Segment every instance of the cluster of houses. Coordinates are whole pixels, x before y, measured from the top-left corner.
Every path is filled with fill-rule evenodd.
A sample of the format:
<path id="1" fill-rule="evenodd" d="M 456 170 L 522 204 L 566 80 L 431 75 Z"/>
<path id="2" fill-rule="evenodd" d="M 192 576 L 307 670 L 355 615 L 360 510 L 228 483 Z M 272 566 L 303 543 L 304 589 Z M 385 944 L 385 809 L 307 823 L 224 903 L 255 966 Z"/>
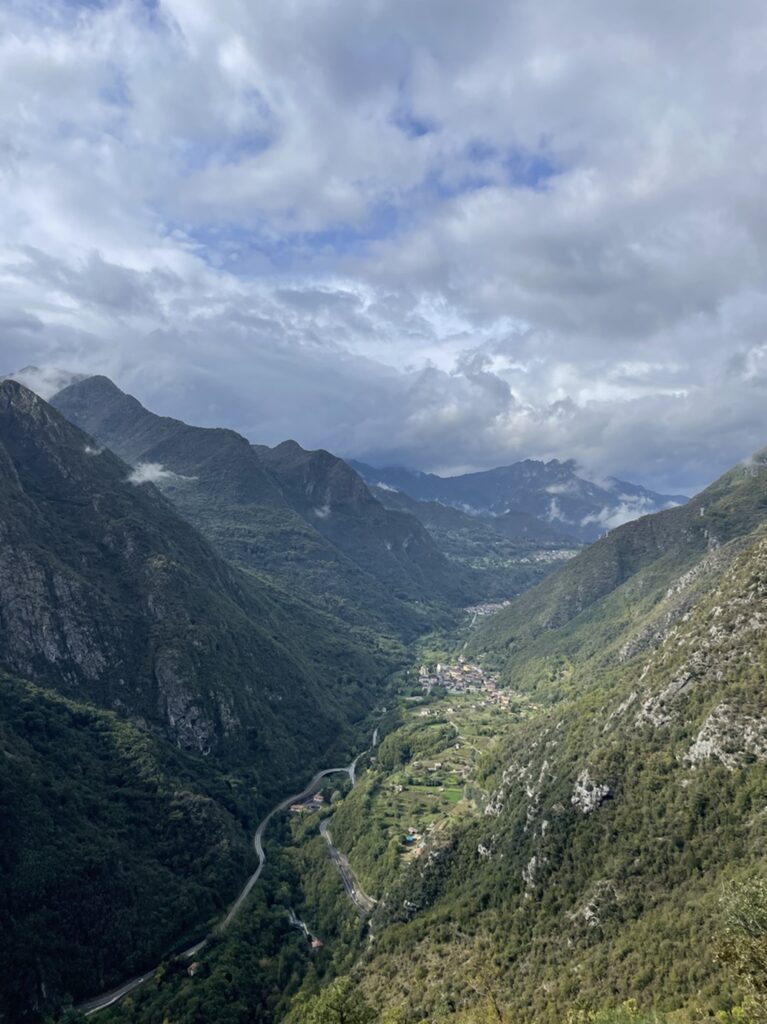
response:
<path id="1" fill-rule="evenodd" d="M 478 706 L 483 707 L 495 704 L 506 706 L 510 699 L 510 693 L 498 689 L 498 674 L 487 672 L 480 666 L 469 662 L 461 655 L 455 665 L 449 665 L 438 663 L 433 671 L 424 665 L 419 669 L 419 680 L 422 688 L 428 696 L 434 686 L 442 686 L 451 694 L 481 694 L 483 699 L 478 702 Z M 430 711 L 425 707 L 420 713 L 424 718 Z"/>
<path id="2" fill-rule="evenodd" d="M 505 600 L 501 602 L 486 602 L 464 608 L 465 613 L 473 617 L 473 621 L 477 617 L 489 616 L 494 614 L 511 604 L 511 600 Z"/>
<path id="3" fill-rule="evenodd" d="M 290 812 L 302 814 L 312 812 L 320 809 L 324 803 L 324 797 L 322 793 L 318 793 L 304 801 L 294 803 L 290 805 Z"/>

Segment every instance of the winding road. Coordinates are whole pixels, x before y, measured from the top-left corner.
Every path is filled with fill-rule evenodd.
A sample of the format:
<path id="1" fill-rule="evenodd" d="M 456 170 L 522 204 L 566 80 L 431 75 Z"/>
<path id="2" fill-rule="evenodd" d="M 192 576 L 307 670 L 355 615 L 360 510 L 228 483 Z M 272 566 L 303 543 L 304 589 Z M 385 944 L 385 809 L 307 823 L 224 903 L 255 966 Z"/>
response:
<path id="1" fill-rule="evenodd" d="M 224 932 L 238 913 L 261 874 L 266 860 L 262 842 L 264 832 L 268 824 L 275 815 L 283 811 L 292 804 L 300 802 L 312 796 L 320 786 L 322 779 L 335 773 L 347 773 L 353 786 L 356 779 L 356 764 L 365 751 L 356 757 L 348 766 L 324 769 L 316 774 L 308 785 L 301 791 L 286 798 L 271 810 L 258 826 L 254 836 L 254 848 L 259 861 L 257 868 L 248 880 L 225 917 L 214 930 L 214 934 Z M 202 947 L 198 945 L 185 952 L 181 956 L 191 955 Z"/>
<path id="2" fill-rule="evenodd" d="M 309 798 L 318 790 L 323 779 L 331 774 L 346 773 L 354 786 L 356 780 L 356 767 L 358 762 L 369 750 L 359 753 L 349 765 L 324 769 L 318 772 L 304 789 L 284 799 L 269 812 L 259 824 L 254 835 L 253 842 L 259 865 L 248 879 L 224 918 L 213 929 L 212 935 L 223 933 L 239 913 L 240 909 L 258 880 L 265 864 L 266 857 L 262 842 L 265 829 L 274 816 L 282 812 L 292 804 Z M 155 975 L 157 967 L 113 989 L 79 1004 L 74 1008 L 83 1015 L 88 1016 L 112 1005 L 128 994 L 138 989 Z M 192 957 L 208 943 L 210 937 L 207 936 L 178 955 L 178 959 Z M 378 728 L 373 733 L 372 748 L 378 743 Z"/>
<path id="3" fill-rule="evenodd" d="M 327 820 L 323 820 L 320 824 L 320 833 L 328 845 L 330 856 L 338 868 L 340 873 L 345 891 L 360 911 L 364 914 L 371 913 L 375 906 L 377 901 L 364 892 L 349 863 L 348 858 L 333 845 L 332 839 Z"/>

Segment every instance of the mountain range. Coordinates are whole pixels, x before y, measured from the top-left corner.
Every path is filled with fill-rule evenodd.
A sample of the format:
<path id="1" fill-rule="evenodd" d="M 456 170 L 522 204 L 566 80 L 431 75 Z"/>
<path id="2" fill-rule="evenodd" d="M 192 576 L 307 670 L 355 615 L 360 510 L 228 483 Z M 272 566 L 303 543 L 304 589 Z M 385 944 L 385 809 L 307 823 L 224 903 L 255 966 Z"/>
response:
<path id="1" fill-rule="evenodd" d="M 151 412 L 104 377 L 96 376 L 74 382 L 51 397 L 52 404 L 72 421 L 133 466 L 163 491 L 185 517 L 202 531 L 229 560 L 272 581 L 357 628 L 413 637 L 422 626 L 425 608 L 443 612 L 464 600 L 466 583 L 454 573 L 421 524 L 412 517 L 383 509 L 348 465 L 328 452 L 307 452 L 291 441 L 272 449 L 254 445 L 231 430 L 195 427 Z"/>
<path id="2" fill-rule="evenodd" d="M 571 555 L 579 543 L 526 513 L 509 512 L 498 516 L 472 516 L 439 503 L 409 499 L 405 493 L 367 485 L 352 465 L 326 451 L 307 451 L 291 440 L 272 448 L 251 443 L 233 431 L 196 427 L 152 413 L 103 376 L 76 378 L 50 397 L 54 406 L 154 482 L 188 520 L 203 532 L 227 559 L 290 590 L 375 644 L 382 633 L 395 642 L 413 639 L 428 624 L 449 623 L 452 610 L 475 602 L 512 598 Z M 68 380 L 61 372 L 55 382 Z"/>
<path id="3" fill-rule="evenodd" d="M 118 981 L 127 965 L 143 966 L 227 904 L 250 859 L 246 827 L 288 781 L 301 780 L 321 756 L 347 753 L 358 721 L 377 698 L 377 686 L 393 665 L 391 655 L 338 633 L 334 619 L 226 562 L 151 483 L 138 481 L 133 469 L 25 387 L 8 379 L 0 383 L 0 626 L 3 862 L 0 1008 L 15 1022 L 61 994 L 85 995 Z"/>
<path id="4" fill-rule="evenodd" d="M 569 463 L 527 463 L 449 480 L 402 471 L 377 471 L 287 442 L 270 449 L 230 431 L 195 427 L 151 413 L 103 376 L 54 381 L 48 402 L 15 380 L 0 381 L 0 916 L 0 1021 L 60 1021 L 63 1008 L 163 962 L 151 985 L 103 1013 L 118 1024 L 320 1022 L 579 1024 L 759 1023 L 760 975 L 730 951 L 742 925 L 725 923 L 721 897 L 767 875 L 767 449 L 742 462 L 691 500 L 615 526 L 588 546 L 567 537 L 545 511 L 553 499 L 582 532 L 607 501 L 670 504 L 677 500 L 623 484 L 591 485 Z M 358 874 L 345 888 L 309 815 L 275 823 L 269 870 L 240 927 L 212 941 L 192 973 L 170 955 L 209 931 L 254 866 L 253 828 L 265 811 L 326 764 L 342 764 L 369 741 L 373 722 L 384 742 L 360 761 L 355 788 L 326 791 L 339 862 Z M 492 685 L 484 694 L 422 693 L 413 664 L 470 660 Z M 491 584 L 513 601 L 469 624 L 461 608 Z M 472 750 L 473 769 L 454 787 L 440 780 L 443 762 Z M 325 949 L 314 952 L 292 926 L 295 908 L 324 934 Z M 376 893 L 367 925 L 349 900 L 349 884 Z M 767 938 L 756 903 L 755 963 Z M 480 718 L 457 726 L 457 701 Z M 491 719 L 481 717 L 496 692 L 506 695 Z M 415 496 L 402 483 L 411 477 L 424 485 Z"/>
<path id="5" fill-rule="evenodd" d="M 405 1019 L 451 1020 L 446 1005 L 462 1020 L 562 1021 L 695 1021 L 704 1019 L 761 1021 L 747 994 L 735 987 L 722 951 L 737 933 L 724 924 L 723 894 L 767 872 L 767 632 L 767 457 L 765 450 L 727 473 L 687 504 L 616 528 L 475 629 L 464 652 L 500 674 L 501 683 L 535 712 L 511 717 L 477 780 L 478 812 L 430 839 L 417 862 L 389 874 L 384 908 L 373 919 L 376 947 L 362 952 L 354 977 L 372 1006 L 406 1008 Z M 371 841 L 370 826 L 346 837 L 349 857 L 361 861 Z M 436 704 L 421 729 L 436 730 L 450 725 L 449 711 Z M 767 940 L 763 925 L 748 923 L 755 956 Z M 754 967 L 757 986 L 767 987 L 767 979 Z M 409 725 L 405 749 L 417 747 Z M 585 1012 L 614 1005 L 615 1014 Z"/>
<path id="6" fill-rule="evenodd" d="M 351 464 L 365 481 L 380 488 L 392 488 L 422 501 L 439 502 L 476 516 L 502 517 L 512 512 L 520 526 L 528 516 L 544 524 L 565 537 L 585 542 L 596 540 L 607 531 L 637 517 L 687 502 L 687 496 L 660 494 L 641 486 L 611 478 L 598 484 L 577 474 L 575 461 L 545 461 L 527 460 L 484 471 L 448 477 L 397 467 L 377 468 L 352 460 Z"/>

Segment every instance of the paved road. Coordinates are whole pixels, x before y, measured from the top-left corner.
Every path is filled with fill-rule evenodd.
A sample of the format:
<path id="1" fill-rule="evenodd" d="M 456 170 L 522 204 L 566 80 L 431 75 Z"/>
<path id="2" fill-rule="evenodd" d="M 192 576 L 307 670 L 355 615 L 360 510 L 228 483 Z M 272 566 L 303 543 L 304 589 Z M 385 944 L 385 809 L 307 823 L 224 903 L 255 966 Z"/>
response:
<path id="1" fill-rule="evenodd" d="M 260 876 L 266 860 L 262 842 L 264 832 L 268 824 L 275 815 L 281 812 L 294 803 L 300 802 L 311 796 L 319 789 L 322 779 L 329 775 L 339 773 L 346 773 L 354 785 L 356 766 L 360 753 L 349 766 L 324 769 L 316 774 L 307 787 L 301 791 L 288 797 L 269 812 L 259 825 L 254 835 L 254 846 L 259 862 L 255 871 L 248 880 L 225 917 L 215 929 L 216 934 L 226 930 L 231 922 L 237 915 L 247 897 Z"/>
<path id="2" fill-rule="evenodd" d="M 78 1012 L 88 1016 L 115 1003 L 129 993 L 136 990 L 153 976 L 156 969 L 127 982 L 117 988 L 80 1004 L 76 1008 Z"/>
<path id="3" fill-rule="evenodd" d="M 320 822 L 320 832 L 327 844 L 331 858 L 337 866 L 341 875 L 344 888 L 350 898 L 363 914 L 372 912 L 377 901 L 363 891 L 345 855 L 334 846 L 327 819 Z"/>
<path id="4" fill-rule="evenodd" d="M 214 929 L 214 935 L 225 931 L 237 915 L 261 874 L 266 858 L 262 842 L 265 829 L 273 817 L 294 803 L 304 800 L 311 796 L 320 788 L 320 784 L 326 776 L 338 773 L 344 773 L 348 775 L 353 785 L 356 779 L 356 766 L 361 753 L 348 766 L 329 768 L 318 772 L 303 790 L 286 798 L 270 811 L 258 826 L 254 835 L 254 846 L 259 863 L 224 918 Z M 138 989 L 155 975 L 156 968 L 138 977 L 131 979 L 119 987 L 79 1004 L 75 1009 L 87 1016 L 112 1005 L 126 995 Z M 208 936 L 182 952 L 179 957 L 191 958 L 207 944 Z"/>

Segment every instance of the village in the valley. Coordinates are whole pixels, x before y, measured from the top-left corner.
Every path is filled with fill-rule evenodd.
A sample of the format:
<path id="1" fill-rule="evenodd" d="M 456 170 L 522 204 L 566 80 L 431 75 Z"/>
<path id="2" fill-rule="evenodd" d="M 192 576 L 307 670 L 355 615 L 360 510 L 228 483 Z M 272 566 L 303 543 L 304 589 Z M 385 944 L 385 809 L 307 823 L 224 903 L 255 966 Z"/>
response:
<path id="1" fill-rule="evenodd" d="M 471 626 L 475 624 L 477 618 L 481 618 L 491 616 L 495 614 L 511 604 L 511 600 L 506 600 L 499 602 L 485 602 L 475 605 L 469 606 L 464 608 L 464 612 L 468 615 L 472 617 Z"/>
<path id="2" fill-rule="evenodd" d="M 511 690 L 501 688 L 499 675 L 460 655 L 450 661 L 422 664 L 416 673 L 421 695 L 410 692 L 399 697 L 403 711 L 418 724 L 413 736 L 432 735 L 436 743 L 383 774 L 387 784 L 373 788 L 369 813 L 380 822 L 406 864 L 443 842 L 451 821 L 476 811 L 470 785 L 477 758 L 493 744 L 507 713 L 515 716 L 528 713 L 536 707 Z M 321 792 L 291 804 L 290 811 L 298 817 L 320 811 L 326 803 Z M 368 767 L 380 780 L 377 751 L 371 755 Z M 362 785 L 370 784 L 363 774 Z M 472 612 L 482 614 L 477 607 Z"/>
<path id="3" fill-rule="evenodd" d="M 463 656 L 459 656 L 455 664 L 447 664 L 439 663 L 432 669 L 423 664 L 419 671 L 419 681 L 424 692 L 428 696 L 436 686 L 443 687 L 449 695 L 474 694 L 478 695 L 477 707 L 483 708 L 495 705 L 508 706 L 511 696 L 509 691 L 499 689 L 498 683 L 499 678 L 497 673 L 488 672 L 479 665 L 467 661 Z M 423 708 L 419 714 L 430 713 L 428 708 Z"/>
<path id="4" fill-rule="evenodd" d="M 420 667 L 400 675 L 401 691 L 395 695 L 397 727 L 378 741 L 378 727 L 369 756 L 362 760 L 356 784 L 365 790 L 364 812 L 384 848 L 392 852 L 404 866 L 424 857 L 433 857 L 449 840 L 454 825 L 460 820 L 482 813 L 484 795 L 474 774 L 480 759 L 491 750 L 508 722 L 536 713 L 540 706 L 521 693 L 501 686 L 500 674 L 462 655 L 435 655 L 422 654 Z M 374 900 L 361 889 L 361 880 L 353 875 L 353 865 L 359 870 L 359 851 L 339 851 L 331 843 L 332 815 L 322 814 L 338 801 L 330 797 L 327 789 L 290 804 L 295 835 L 309 834 L 299 820 L 315 813 L 321 818 L 321 832 L 347 889 L 358 906 L 373 906 Z M 321 941 L 292 915 L 291 924 L 303 929 L 313 948 L 321 948 Z M 473 614 L 487 614 L 485 605 L 466 610 Z"/>

